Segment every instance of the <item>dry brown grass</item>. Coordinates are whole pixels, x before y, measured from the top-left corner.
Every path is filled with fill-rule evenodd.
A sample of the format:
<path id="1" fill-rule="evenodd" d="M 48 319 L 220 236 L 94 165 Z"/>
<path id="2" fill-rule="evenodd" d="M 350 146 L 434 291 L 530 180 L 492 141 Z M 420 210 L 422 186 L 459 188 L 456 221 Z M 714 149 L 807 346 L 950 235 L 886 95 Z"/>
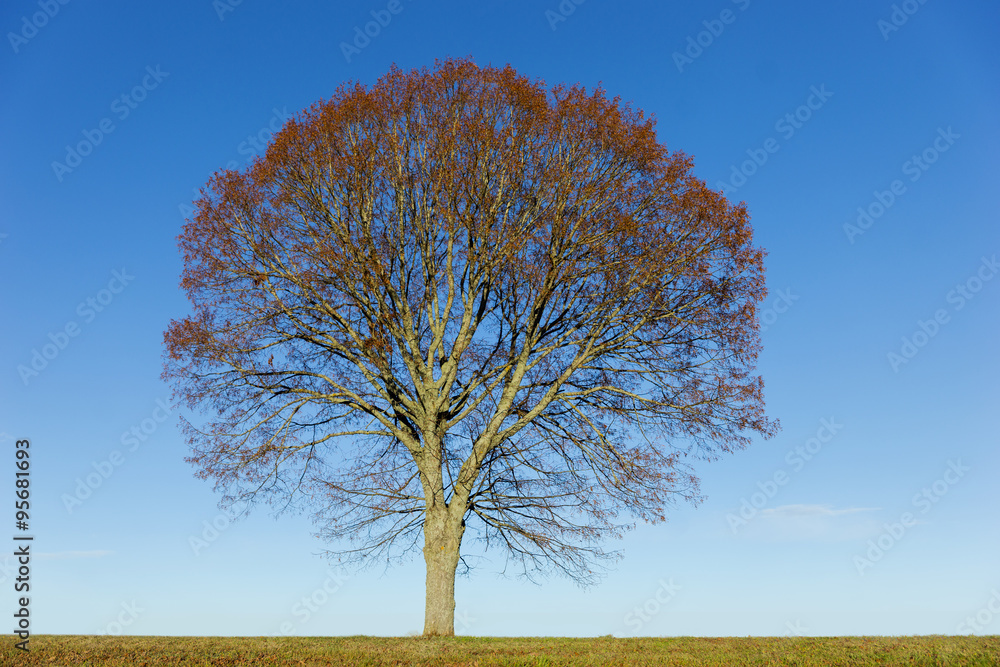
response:
<path id="1" fill-rule="evenodd" d="M 461 637 L 443 639 L 364 637 L 123 637 L 44 635 L 32 637 L 30 655 L 15 649 L 10 636 L 0 651 L 0 664 L 67 667 L 159 665 L 228 667 L 257 665 L 304 666 L 336 665 L 351 666 L 416 665 L 439 666 L 534 666 L 665 665 L 746 667 L 851 665 L 856 666 L 935 666 L 952 665 L 994 667 L 1000 664 L 1000 636 L 978 637 L 960 636 L 788 638 L 483 638 Z"/>

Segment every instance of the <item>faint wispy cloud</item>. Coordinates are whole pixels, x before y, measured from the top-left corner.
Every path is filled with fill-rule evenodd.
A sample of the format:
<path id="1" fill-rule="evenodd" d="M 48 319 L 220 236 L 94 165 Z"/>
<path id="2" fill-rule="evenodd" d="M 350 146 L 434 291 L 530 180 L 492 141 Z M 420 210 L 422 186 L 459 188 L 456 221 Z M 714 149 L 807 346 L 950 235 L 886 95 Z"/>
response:
<path id="1" fill-rule="evenodd" d="M 747 538 L 774 541 L 814 541 L 829 542 L 855 540 L 875 534 L 879 529 L 879 524 L 876 518 L 868 514 L 881 509 L 872 507 L 855 507 L 837 508 L 828 504 L 790 504 L 761 510 L 760 520 L 747 526 L 745 533 Z"/>
<path id="2" fill-rule="evenodd" d="M 761 516 L 768 517 L 790 518 L 809 517 L 829 517 L 862 512 L 875 511 L 882 508 L 875 508 L 855 507 L 839 509 L 834 509 L 831 505 L 803 504 L 792 504 L 761 510 Z"/>
<path id="3" fill-rule="evenodd" d="M 61 560 L 83 558 L 97 558 L 113 554 L 115 552 L 104 550 L 93 550 L 89 551 L 72 551 L 41 553 L 36 554 L 34 557 L 39 560 Z"/>

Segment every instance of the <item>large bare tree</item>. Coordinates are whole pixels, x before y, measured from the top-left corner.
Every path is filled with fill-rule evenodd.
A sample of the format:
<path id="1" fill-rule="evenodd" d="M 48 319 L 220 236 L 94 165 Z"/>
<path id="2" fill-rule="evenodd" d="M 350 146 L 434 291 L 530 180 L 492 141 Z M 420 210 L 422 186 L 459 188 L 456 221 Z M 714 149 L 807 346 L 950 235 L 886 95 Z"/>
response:
<path id="1" fill-rule="evenodd" d="M 180 238 L 185 265 L 182 283 L 194 306 L 191 316 L 172 322 L 165 336 L 165 372 L 182 403 L 209 415 L 200 425 L 184 422 L 198 476 L 215 480 L 225 503 L 245 501 L 312 509 L 320 533 L 341 555 L 363 559 L 401 557 L 421 547 L 426 564 L 425 635 L 453 635 L 455 577 L 466 530 L 490 547 L 500 547 L 525 575 L 554 568 L 586 583 L 606 556 L 600 545 L 640 519 L 657 523 L 675 500 L 700 498 L 688 457 L 712 458 L 777 429 L 764 414 L 761 377 L 752 374 L 760 347 L 756 307 L 765 294 L 762 250 L 754 246 L 747 212 L 693 176 L 691 159 L 658 143 L 653 120 L 597 89 L 543 85 L 506 68 L 480 68 L 468 60 L 446 60 L 431 70 L 392 70 L 372 86 L 348 85 L 288 121 L 261 158 L 243 171 L 220 171 L 208 182 Z"/>

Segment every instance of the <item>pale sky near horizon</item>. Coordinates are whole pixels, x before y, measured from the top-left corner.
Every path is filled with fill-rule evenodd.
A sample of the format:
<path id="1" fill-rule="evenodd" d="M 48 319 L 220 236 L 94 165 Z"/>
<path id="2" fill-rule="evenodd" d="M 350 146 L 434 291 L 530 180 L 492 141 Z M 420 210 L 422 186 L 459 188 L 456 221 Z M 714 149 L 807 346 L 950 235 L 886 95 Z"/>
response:
<path id="1" fill-rule="evenodd" d="M 17 0 L 0 6 L 0 128 L 0 271 L 5 285 L 0 358 L 0 496 L 0 537 L 13 555 L 15 438 L 31 441 L 31 620 L 34 633 L 169 635 L 403 635 L 423 629 L 423 562 L 367 572 L 340 570 L 317 554 L 323 548 L 306 516 L 272 517 L 264 506 L 235 524 L 221 514 L 210 483 L 195 479 L 161 371 L 162 334 L 170 320 L 188 313 L 176 241 L 194 193 L 217 168 L 244 166 L 286 118 L 354 79 L 369 86 L 394 63 L 407 70 L 451 56 L 514 69 L 548 83 L 598 85 L 656 117 L 659 140 L 694 157 L 697 176 L 749 207 L 757 242 L 768 251 L 761 372 L 769 415 L 783 422 L 778 436 L 696 468 L 706 501 L 673 509 L 666 524 L 640 526 L 617 544 L 624 556 L 601 584 L 585 591 L 558 577 L 537 585 L 499 576 L 503 555 L 493 553 L 457 585 L 457 633 L 475 635 L 854 635 L 1000 633 L 1000 502 L 997 406 L 1000 245 L 997 155 L 1000 151 L 1000 6 L 963 0 L 808 3 L 720 0 L 695 3 L 547 1 L 468 5 L 456 2 L 276 3 L 224 0 L 161 4 Z M 10 619 L 16 605 L 14 557 L 0 555 L 0 610 Z"/>

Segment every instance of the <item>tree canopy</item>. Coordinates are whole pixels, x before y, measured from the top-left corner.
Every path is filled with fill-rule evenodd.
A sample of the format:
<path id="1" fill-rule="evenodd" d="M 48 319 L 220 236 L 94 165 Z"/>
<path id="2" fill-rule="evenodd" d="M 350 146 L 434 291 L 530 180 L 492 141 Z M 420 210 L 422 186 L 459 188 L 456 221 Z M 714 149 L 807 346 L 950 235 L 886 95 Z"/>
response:
<path id="1" fill-rule="evenodd" d="M 585 583 L 594 577 L 604 542 L 640 520 L 661 522 L 673 501 L 700 498 L 690 458 L 711 458 L 746 445 L 753 433 L 770 436 L 778 426 L 764 414 L 761 378 L 753 373 L 760 347 L 756 305 L 765 297 L 763 250 L 754 246 L 748 212 L 692 175 L 693 160 L 657 141 L 654 120 L 603 91 L 531 81 L 509 68 L 478 67 L 470 60 L 446 60 L 429 70 L 391 70 L 370 87 L 351 83 L 290 119 L 262 155 L 243 171 L 221 170 L 207 183 L 179 239 L 184 259 L 182 286 L 192 301 L 192 315 L 171 323 L 165 335 L 165 371 L 182 403 L 207 415 L 204 423 L 184 425 L 197 475 L 215 481 L 226 502 L 247 501 L 311 510 L 320 534 L 341 557 L 386 559 L 422 549 L 428 568 L 427 634 L 453 634 L 454 576 L 465 531 L 507 555 L 528 575 L 553 568 Z"/>

